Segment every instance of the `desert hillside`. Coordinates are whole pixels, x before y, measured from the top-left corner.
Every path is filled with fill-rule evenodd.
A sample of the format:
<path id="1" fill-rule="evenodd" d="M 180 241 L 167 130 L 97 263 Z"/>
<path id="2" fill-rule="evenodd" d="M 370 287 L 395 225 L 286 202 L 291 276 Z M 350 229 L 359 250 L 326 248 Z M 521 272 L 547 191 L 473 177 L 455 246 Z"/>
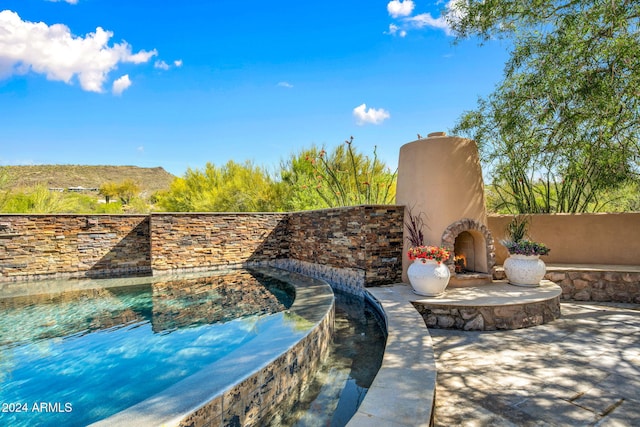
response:
<path id="1" fill-rule="evenodd" d="M 69 165 L 31 165 L 27 166 L 6 166 L 2 168 L 9 174 L 9 181 L 7 187 L 11 189 L 19 189 L 43 184 L 49 188 L 62 188 L 66 189 L 72 187 L 97 188 L 108 181 L 118 183 L 128 179 L 133 180 L 140 188 L 142 193 L 151 194 L 157 190 L 168 189 L 170 184 L 175 177 L 166 171 L 162 167 L 146 168 L 134 166 L 105 166 Z"/>

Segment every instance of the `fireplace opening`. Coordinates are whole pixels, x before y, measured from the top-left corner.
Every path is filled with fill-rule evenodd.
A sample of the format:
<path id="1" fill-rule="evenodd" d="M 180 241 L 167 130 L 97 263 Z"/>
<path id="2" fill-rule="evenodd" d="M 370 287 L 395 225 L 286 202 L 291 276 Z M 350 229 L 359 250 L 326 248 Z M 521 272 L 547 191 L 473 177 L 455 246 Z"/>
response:
<path id="1" fill-rule="evenodd" d="M 456 238 L 454 242 L 454 261 L 455 271 L 457 274 L 461 274 L 476 271 L 475 248 L 475 244 L 473 235 L 466 231 L 462 231 Z"/>
<path id="2" fill-rule="evenodd" d="M 443 233 L 441 241 L 443 246 L 449 249 L 452 254 L 447 262 L 452 276 L 450 284 L 456 286 L 473 286 L 491 282 L 491 271 L 495 262 L 495 255 L 492 236 L 486 226 L 472 219 L 466 218 L 448 225 Z"/>
<path id="3" fill-rule="evenodd" d="M 487 262 L 487 243 L 485 237 L 479 232 L 475 230 L 464 230 L 457 235 L 453 243 L 453 266 L 455 274 L 465 274 L 488 273 L 489 269 Z"/>

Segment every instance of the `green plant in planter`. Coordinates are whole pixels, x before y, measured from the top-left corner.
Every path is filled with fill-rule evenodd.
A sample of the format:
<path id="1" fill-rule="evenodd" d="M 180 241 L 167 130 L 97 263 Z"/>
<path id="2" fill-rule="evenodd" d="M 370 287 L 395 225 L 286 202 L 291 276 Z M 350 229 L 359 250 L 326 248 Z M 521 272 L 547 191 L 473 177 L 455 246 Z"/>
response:
<path id="1" fill-rule="evenodd" d="M 549 248 L 543 243 L 534 242 L 529 240 L 521 240 L 517 242 L 512 241 L 503 243 L 507 249 L 510 254 L 519 255 L 546 255 L 550 252 L 550 248 Z"/>
<path id="2" fill-rule="evenodd" d="M 407 255 L 411 263 L 406 270 L 406 274 L 410 284 L 415 294 L 427 296 L 437 296 L 443 293 L 449 282 L 450 276 L 450 272 L 448 266 L 443 263 L 450 258 L 450 252 L 446 248 L 424 244 L 424 236 L 422 229 L 424 225 L 424 213 L 414 214 L 411 208 L 407 206 L 407 218 L 405 221 L 405 225 L 407 232 L 406 238 L 410 245 Z"/>
<path id="3" fill-rule="evenodd" d="M 510 254 L 515 255 L 547 255 L 551 250 L 543 243 L 536 242 L 531 240 L 528 235 L 529 225 L 529 216 L 515 216 L 511 222 L 507 225 L 506 232 L 507 238 L 501 241 Z"/>
<path id="4" fill-rule="evenodd" d="M 541 255 L 547 255 L 550 250 L 545 244 L 533 241 L 528 238 L 528 234 L 529 218 L 516 216 L 507 227 L 507 239 L 501 242 L 509 252 L 510 256 L 505 259 L 503 265 L 504 271 L 509 283 L 516 286 L 539 286 L 546 273 L 546 264 L 538 257 Z"/>
<path id="5" fill-rule="evenodd" d="M 529 225 L 529 216 L 515 216 L 511 222 L 507 226 L 506 232 L 508 237 L 508 241 L 514 242 L 518 242 L 526 239 L 528 233 Z"/>

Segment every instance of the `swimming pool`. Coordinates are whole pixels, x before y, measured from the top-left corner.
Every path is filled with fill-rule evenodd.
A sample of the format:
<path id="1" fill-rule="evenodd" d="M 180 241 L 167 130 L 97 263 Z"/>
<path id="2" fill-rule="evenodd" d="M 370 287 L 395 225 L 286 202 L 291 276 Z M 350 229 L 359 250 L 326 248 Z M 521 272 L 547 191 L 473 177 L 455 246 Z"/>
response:
<path id="1" fill-rule="evenodd" d="M 335 329 L 330 352 L 325 362 L 316 373 L 313 380 L 295 405 L 282 415 L 281 419 L 275 419 L 273 425 L 297 427 L 344 427 L 357 412 L 381 366 L 386 342 L 386 326 L 382 315 L 367 297 L 334 290 L 335 298 Z"/>
<path id="2" fill-rule="evenodd" d="M 172 395 L 196 384 L 209 398 L 244 375 L 242 355 L 248 355 L 246 369 L 255 369 L 275 358 L 307 334 L 317 320 L 317 315 L 307 316 L 316 309 L 294 303 L 295 281 L 290 274 L 268 269 L 252 269 L 221 272 L 169 278 L 138 278 L 15 284 L 1 289 L 0 308 L 4 314 L 0 322 L 0 423 L 8 425 L 85 425 L 105 419 L 117 421 L 119 413 L 131 418 L 131 408 L 147 408 L 155 398 L 171 408 L 171 414 L 163 414 L 154 409 L 152 416 L 157 422 L 164 416 L 182 416 L 185 409 L 173 404 Z M 326 306 L 330 292 L 324 291 L 320 298 Z M 191 397 L 191 409 L 203 404 Z M 202 372 L 209 371 L 204 387 Z"/>

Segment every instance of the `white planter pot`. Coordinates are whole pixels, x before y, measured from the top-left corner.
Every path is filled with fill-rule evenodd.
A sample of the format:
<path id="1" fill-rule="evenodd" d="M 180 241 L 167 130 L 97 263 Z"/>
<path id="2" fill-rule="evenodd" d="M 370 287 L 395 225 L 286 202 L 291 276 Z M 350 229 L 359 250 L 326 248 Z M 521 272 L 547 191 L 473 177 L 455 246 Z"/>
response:
<path id="1" fill-rule="evenodd" d="M 439 263 L 433 260 L 417 259 L 408 267 L 407 274 L 411 285 L 416 294 L 426 296 L 437 296 L 443 293 L 450 279 L 450 273 L 448 267 L 443 263 Z"/>
<path id="2" fill-rule="evenodd" d="M 518 286 L 539 286 L 540 282 L 543 278 L 546 272 L 546 265 L 539 257 L 539 255 L 517 255 L 511 254 L 504 262 L 503 267 L 509 283 Z"/>

